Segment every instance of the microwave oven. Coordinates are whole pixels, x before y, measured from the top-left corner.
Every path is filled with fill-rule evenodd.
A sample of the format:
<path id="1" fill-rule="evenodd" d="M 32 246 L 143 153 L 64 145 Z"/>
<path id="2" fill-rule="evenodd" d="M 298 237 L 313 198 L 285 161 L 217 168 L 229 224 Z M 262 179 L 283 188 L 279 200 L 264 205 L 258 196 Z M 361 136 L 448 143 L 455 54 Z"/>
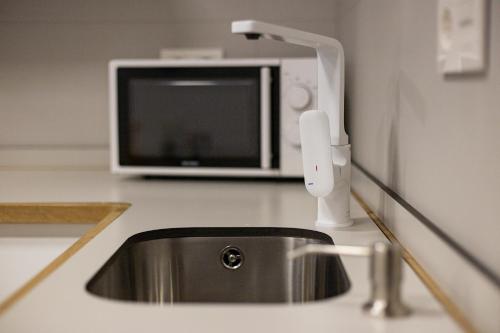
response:
<path id="1" fill-rule="evenodd" d="M 124 174 L 177 176 L 260 177 L 303 177 L 298 120 L 302 111 L 316 108 L 317 90 L 316 58 L 258 58 L 254 59 L 187 60 L 112 60 L 109 65 L 111 156 L 111 169 L 113 173 Z"/>

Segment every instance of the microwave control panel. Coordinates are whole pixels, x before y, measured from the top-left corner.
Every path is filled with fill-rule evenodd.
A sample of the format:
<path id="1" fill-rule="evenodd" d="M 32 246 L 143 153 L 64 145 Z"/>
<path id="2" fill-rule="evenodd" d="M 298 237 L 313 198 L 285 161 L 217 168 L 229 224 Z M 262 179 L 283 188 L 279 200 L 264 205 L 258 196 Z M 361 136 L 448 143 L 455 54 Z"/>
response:
<path id="1" fill-rule="evenodd" d="M 300 145 L 299 124 L 299 118 L 302 112 L 317 108 L 317 63 L 316 58 L 288 58 L 281 60 L 281 96 L 280 131 L 281 135 L 280 146 L 280 167 L 281 175 L 287 177 L 303 176 L 303 171 Z"/>

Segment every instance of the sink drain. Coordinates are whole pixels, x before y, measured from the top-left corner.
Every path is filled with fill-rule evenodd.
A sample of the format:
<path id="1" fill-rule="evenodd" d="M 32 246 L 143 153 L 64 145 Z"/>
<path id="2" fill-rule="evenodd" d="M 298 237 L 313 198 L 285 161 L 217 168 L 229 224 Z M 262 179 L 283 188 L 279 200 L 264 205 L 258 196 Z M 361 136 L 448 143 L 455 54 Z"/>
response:
<path id="1" fill-rule="evenodd" d="M 240 268 L 242 266 L 244 259 L 242 252 L 239 248 L 232 246 L 227 246 L 221 251 L 221 255 L 220 258 L 222 263 L 225 268 L 233 270 Z"/>

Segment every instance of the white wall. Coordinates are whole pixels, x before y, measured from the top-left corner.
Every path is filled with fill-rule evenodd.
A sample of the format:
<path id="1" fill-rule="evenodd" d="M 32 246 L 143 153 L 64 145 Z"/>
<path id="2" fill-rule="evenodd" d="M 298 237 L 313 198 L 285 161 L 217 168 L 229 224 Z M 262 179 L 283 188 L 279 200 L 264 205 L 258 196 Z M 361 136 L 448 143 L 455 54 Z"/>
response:
<path id="1" fill-rule="evenodd" d="M 250 42 L 241 37 L 230 34 L 230 21 L 235 19 L 256 18 L 334 36 L 335 0 L 152 0 L 134 1 L 112 0 L 49 0 L 45 1 L 27 0 L 2 0 L 0 7 L 0 166 L 76 166 L 107 166 L 108 159 L 107 61 L 113 58 L 146 58 L 157 57 L 161 47 L 223 47 L 228 57 L 299 56 L 314 55 L 309 49 L 268 41 Z"/>
<path id="2" fill-rule="evenodd" d="M 436 70 L 436 30 L 437 0 L 415 0 L 341 0 L 339 4 L 339 36 L 345 47 L 347 60 L 346 89 L 354 160 L 402 197 L 498 275 L 500 275 L 500 222 L 498 216 L 498 205 L 500 201 L 500 1 L 492 1 L 488 15 L 490 20 L 489 51 L 489 68 L 485 74 L 444 77 Z M 447 269 L 444 261 L 442 269 Z"/>

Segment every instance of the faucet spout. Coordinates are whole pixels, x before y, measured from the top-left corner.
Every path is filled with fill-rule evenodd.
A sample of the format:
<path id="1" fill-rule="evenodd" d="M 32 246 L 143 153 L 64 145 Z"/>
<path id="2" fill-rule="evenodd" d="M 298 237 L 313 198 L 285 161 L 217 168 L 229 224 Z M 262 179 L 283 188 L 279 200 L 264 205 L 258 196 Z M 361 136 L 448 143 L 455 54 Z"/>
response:
<path id="1" fill-rule="evenodd" d="M 262 22 L 253 20 L 244 20 L 232 22 L 232 33 L 245 35 L 249 39 L 254 39 L 263 38 L 286 42 L 292 44 L 313 48 L 316 50 L 318 63 L 318 105 L 319 109 L 327 113 L 329 120 L 331 140 L 331 145 L 348 145 L 348 138 L 344 126 L 344 53 L 343 48 L 340 42 L 334 38 L 290 28 Z"/>

